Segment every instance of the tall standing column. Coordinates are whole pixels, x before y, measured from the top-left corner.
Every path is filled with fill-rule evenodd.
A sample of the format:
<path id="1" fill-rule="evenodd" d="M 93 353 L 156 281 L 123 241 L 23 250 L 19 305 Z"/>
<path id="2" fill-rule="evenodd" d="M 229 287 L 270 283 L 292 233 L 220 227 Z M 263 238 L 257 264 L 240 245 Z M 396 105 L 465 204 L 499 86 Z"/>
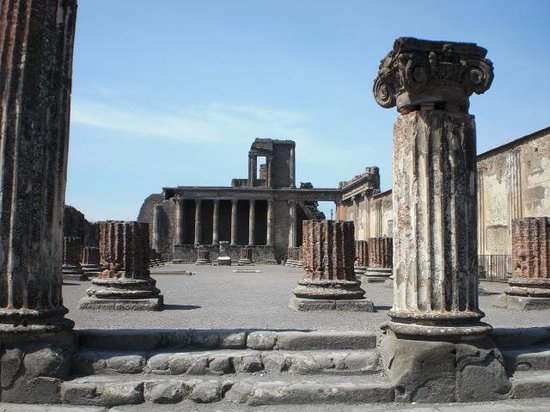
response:
<path id="1" fill-rule="evenodd" d="M 231 204 L 232 204 L 231 215 L 231 238 L 230 245 L 232 246 L 236 246 L 237 244 L 237 233 L 238 211 L 238 200 L 236 199 L 232 199 Z"/>
<path id="2" fill-rule="evenodd" d="M 173 243 L 176 245 L 182 245 L 184 242 L 184 199 L 177 195 L 174 199 L 175 204 L 174 217 L 174 239 Z M 154 216 L 154 223 L 155 221 L 155 214 Z M 156 212 L 156 210 L 153 211 Z"/>
<path id="3" fill-rule="evenodd" d="M 394 303 L 389 315 L 391 319 L 380 342 L 380 349 L 390 382 L 401 389 L 396 393 L 396 401 L 462 402 L 505 398 L 511 386 L 496 345 L 486 336 L 490 326 L 480 321 L 484 314 L 478 308 L 476 182 L 476 138 L 474 118 L 468 114 L 469 96 L 474 92 L 480 94 L 489 88 L 493 78 L 492 63 L 485 58 L 487 50 L 470 43 L 457 43 L 401 38 L 396 40 L 393 49 L 382 62 L 374 86 L 375 99 L 384 107 L 398 106 L 399 116 L 394 126 L 393 193 L 394 236 L 393 245 Z M 484 382 L 474 386 L 472 382 Z"/>
<path id="4" fill-rule="evenodd" d="M 296 188 L 296 176 L 295 155 L 295 147 L 291 147 L 290 149 L 289 164 L 290 186 L 292 188 Z"/>
<path id="5" fill-rule="evenodd" d="M 76 0 L 3 0 L 0 5 L 0 188 L 2 195 L 0 199 L 0 331 L 56 330 L 73 327 L 73 322 L 64 318 L 67 311 L 62 302 L 61 289 L 62 227 L 66 180 L 73 48 L 76 11 Z"/>
<path id="6" fill-rule="evenodd" d="M 255 201 L 250 199 L 249 204 L 249 234 L 248 245 L 251 246 L 255 245 Z"/>
<path id="7" fill-rule="evenodd" d="M 296 214 L 297 210 L 297 205 L 296 201 L 292 200 L 288 202 L 289 206 L 289 220 L 288 224 L 289 230 L 289 234 L 288 247 L 297 247 L 297 218 Z"/>
<path id="8" fill-rule="evenodd" d="M 151 246 L 156 252 L 160 252 L 161 243 L 160 245 L 161 233 L 162 205 L 156 203 L 153 207 L 152 230 L 152 239 Z M 177 217 L 177 212 L 176 215 Z"/>
<path id="9" fill-rule="evenodd" d="M 267 226 L 266 245 L 269 246 L 273 246 L 274 217 L 274 213 L 273 200 L 269 198 L 268 202 L 267 217 Z"/>
<path id="10" fill-rule="evenodd" d="M 214 245 L 218 245 L 219 241 L 219 203 L 220 203 L 219 199 L 215 199 L 213 203 L 213 221 L 212 244 Z"/>
<path id="11" fill-rule="evenodd" d="M 195 217 L 194 238 L 194 244 L 196 245 L 200 245 L 201 243 L 201 210 L 201 206 L 202 202 L 201 199 L 196 199 L 195 202 Z"/>

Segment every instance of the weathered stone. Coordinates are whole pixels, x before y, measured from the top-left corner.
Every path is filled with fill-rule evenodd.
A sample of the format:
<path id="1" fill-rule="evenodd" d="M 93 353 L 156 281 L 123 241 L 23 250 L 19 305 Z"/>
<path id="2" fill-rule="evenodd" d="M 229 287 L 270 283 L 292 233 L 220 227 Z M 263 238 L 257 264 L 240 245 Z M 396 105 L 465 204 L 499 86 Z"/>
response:
<path id="1" fill-rule="evenodd" d="M 82 255 L 81 264 L 82 270 L 86 275 L 90 276 L 95 277 L 99 275 L 101 271 L 100 261 L 99 248 L 90 246 L 85 246 L 82 250 Z"/>
<path id="2" fill-rule="evenodd" d="M 291 363 L 287 356 L 283 354 L 278 351 L 268 352 L 262 353 L 261 358 L 264 368 L 267 372 L 276 373 L 285 372 L 289 370 Z"/>
<path id="3" fill-rule="evenodd" d="M 376 347 L 376 335 L 371 333 L 363 332 L 295 332 L 290 331 L 286 332 L 278 332 L 277 348 L 283 350 L 305 350 L 328 349 L 332 350 L 341 349 L 367 349 Z"/>
<path id="4" fill-rule="evenodd" d="M 189 368 L 193 365 L 194 361 L 190 355 L 186 353 L 177 353 L 169 356 L 168 366 L 171 374 L 182 374 L 186 373 Z"/>
<path id="5" fill-rule="evenodd" d="M 550 373 L 547 371 L 539 371 L 537 372 L 515 372 L 514 377 L 513 386 L 511 394 L 511 398 L 518 399 L 547 397 L 550 392 Z"/>
<path id="6" fill-rule="evenodd" d="M 210 262 L 210 253 L 208 250 L 202 249 L 198 249 L 197 252 L 197 258 L 195 262 L 195 264 L 200 265 L 209 264 Z"/>
<path id="7" fill-rule="evenodd" d="M 145 382 L 144 387 L 144 397 L 145 401 L 149 402 L 165 404 L 176 403 L 180 402 L 188 397 L 192 391 L 192 387 L 181 381 L 168 381 L 166 382 Z"/>
<path id="8" fill-rule="evenodd" d="M 225 400 L 231 403 L 246 404 L 248 400 L 254 391 L 254 384 L 252 381 L 248 381 L 244 380 L 245 381 L 240 381 L 235 384 L 231 388 L 227 393 L 225 397 Z"/>
<path id="9" fill-rule="evenodd" d="M 249 333 L 247 337 L 246 345 L 251 349 L 258 350 L 272 350 L 276 344 L 277 338 L 277 332 L 261 331 L 255 331 Z"/>
<path id="10" fill-rule="evenodd" d="M 148 225 L 144 223 L 132 222 L 106 221 L 100 223 L 100 255 L 103 266 L 108 267 L 97 278 L 92 279 L 92 285 L 87 291 L 89 298 L 82 299 L 79 305 L 79 309 L 141 310 L 158 310 L 162 308 L 162 296 L 155 286 L 156 281 L 149 276 L 149 256 L 150 250 Z"/>
<path id="11" fill-rule="evenodd" d="M 121 356 L 113 356 L 108 358 L 106 362 L 106 367 L 118 373 L 122 373 L 133 374 L 141 373 L 145 364 L 145 360 L 143 356 L 139 355 L 123 355 Z"/>
<path id="12" fill-rule="evenodd" d="M 221 401 L 223 394 L 221 385 L 217 382 L 202 382 L 195 385 L 191 393 L 190 399 L 197 403 L 209 403 Z"/>
<path id="13" fill-rule="evenodd" d="M 194 356 L 192 365 L 188 368 L 186 373 L 189 375 L 204 375 L 207 371 L 209 365 L 209 361 L 208 357 L 204 356 L 206 357 L 201 357 L 197 358 L 195 357 Z"/>
<path id="14" fill-rule="evenodd" d="M 260 371 L 264 369 L 264 366 L 261 359 L 260 354 L 256 355 L 237 356 L 233 358 L 233 363 L 236 373 L 252 373 Z"/>
<path id="15" fill-rule="evenodd" d="M 193 331 L 191 334 L 191 342 L 190 340 L 191 345 L 200 348 L 214 349 L 219 347 L 220 340 L 220 336 L 216 333 L 208 331 Z"/>
<path id="16" fill-rule="evenodd" d="M 87 276 L 84 273 L 80 264 L 82 253 L 82 237 L 64 236 L 63 241 L 63 256 L 62 273 L 64 279 L 87 280 Z"/>
<path id="17" fill-rule="evenodd" d="M 229 357 L 225 356 L 223 357 L 216 357 L 211 360 L 209 364 L 209 372 L 218 375 L 234 373 L 235 371 L 232 362 Z"/>
<path id="18" fill-rule="evenodd" d="M 143 403 L 144 399 L 143 394 L 143 383 L 135 383 L 113 384 L 105 385 L 88 382 L 84 379 L 75 381 L 63 382 L 61 385 L 61 395 L 63 403 L 82 405 L 104 406 L 109 407 L 118 405 L 137 404 Z"/>
<path id="19" fill-rule="evenodd" d="M 248 247 L 245 247 L 240 249 L 239 255 L 239 259 L 238 264 L 241 265 L 250 265 L 253 263 L 252 258 L 252 248 Z"/>
<path id="20" fill-rule="evenodd" d="M 149 372 L 157 374 L 166 374 L 170 372 L 169 362 L 171 354 L 166 353 L 162 353 L 151 356 L 147 362 L 147 367 Z"/>
<path id="21" fill-rule="evenodd" d="M 368 267 L 366 267 L 364 275 L 364 281 L 368 283 L 373 283 L 384 282 L 392 275 L 393 261 L 393 239 L 389 237 L 372 237 L 368 239 Z"/>
<path id="22" fill-rule="evenodd" d="M 220 333 L 219 338 L 219 347 L 229 349 L 242 349 L 246 348 L 247 336 L 246 332 L 229 332 L 227 333 Z"/>

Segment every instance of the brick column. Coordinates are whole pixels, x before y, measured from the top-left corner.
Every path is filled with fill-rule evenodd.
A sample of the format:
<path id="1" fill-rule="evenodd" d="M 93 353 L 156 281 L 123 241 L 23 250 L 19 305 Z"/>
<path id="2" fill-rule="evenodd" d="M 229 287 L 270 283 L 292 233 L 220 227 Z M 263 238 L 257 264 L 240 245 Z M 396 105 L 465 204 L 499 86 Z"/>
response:
<path id="1" fill-rule="evenodd" d="M 149 272 L 150 249 L 149 242 L 149 228 L 147 223 L 135 222 L 105 221 L 100 223 L 100 240 L 99 245 L 101 264 L 107 268 L 96 278 L 92 279 L 92 285 L 87 291 L 88 297 L 81 299 L 79 309 L 159 310 L 162 306 L 163 297 L 155 286 L 156 281 L 150 277 Z"/>
<path id="2" fill-rule="evenodd" d="M 382 283 L 389 279 L 392 274 L 393 262 L 393 239 L 389 237 L 372 237 L 368 239 L 368 265 L 365 272 L 364 282 L 373 283 Z"/>
<path id="3" fill-rule="evenodd" d="M 3 0 L 0 6 L 0 187 L 2 195 L 0 201 L 0 331 L 58 330 L 73 327 L 73 322 L 64 318 L 67 311 L 62 302 L 61 291 L 62 226 L 65 195 L 69 126 L 73 42 L 76 16 L 76 0 L 57 1 L 37 0 L 33 1 Z"/>
<path id="4" fill-rule="evenodd" d="M 82 251 L 82 258 L 81 263 L 82 269 L 85 274 L 89 276 L 94 277 L 98 276 L 101 271 L 100 261 L 99 248 L 95 247 L 85 246 Z"/>
<path id="5" fill-rule="evenodd" d="M 535 309 L 550 309 L 550 217 L 533 217 L 531 218 L 518 218 L 512 220 L 512 260 L 513 276 L 509 282 L 509 287 L 501 297 L 495 302 L 495 306 L 506 307 L 512 309 L 530 310 Z"/>
<path id="6" fill-rule="evenodd" d="M 62 271 L 63 279 L 70 280 L 76 280 L 81 281 L 88 280 L 88 277 L 84 273 L 81 266 L 82 248 L 83 250 L 82 237 L 66 236 L 63 239 L 63 258 Z"/>
<path id="7" fill-rule="evenodd" d="M 375 310 L 371 301 L 363 298 L 364 292 L 360 287 L 360 282 L 355 279 L 354 268 L 355 251 L 354 246 L 354 222 L 337 222 L 329 220 L 317 221 L 303 221 L 303 261 L 305 272 L 303 277 L 294 291 L 295 297 L 290 304 L 293 309 L 300 310 L 340 310 L 371 311 Z"/>
<path id="8" fill-rule="evenodd" d="M 355 273 L 360 275 L 364 274 L 366 269 L 368 265 L 368 246 L 367 241 L 363 240 L 355 240 Z"/>

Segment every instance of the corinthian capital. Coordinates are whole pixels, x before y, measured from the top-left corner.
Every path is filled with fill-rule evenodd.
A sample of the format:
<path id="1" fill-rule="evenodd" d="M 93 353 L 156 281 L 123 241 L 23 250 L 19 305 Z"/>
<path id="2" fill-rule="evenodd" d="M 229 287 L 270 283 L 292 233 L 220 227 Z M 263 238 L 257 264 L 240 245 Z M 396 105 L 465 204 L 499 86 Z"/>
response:
<path id="1" fill-rule="evenodd" d="M 416 110 L 422 105 L 430 104 L 439 109 L 449 109 L 467 112 L 469 104 L 469 97 L 472 93 L 481 94 L 488 90 L 493 80 L 493 66 L 491 61 L 485 58 L 487 50 L 472 43 L 463 43 L 440 41 L 430 41 L 411 38 L 399 38 L 395 41 L 393 49 L 381 62 L 377 77 L 374 84 L 373 93 L 378 104 L 386 108 L 397 106 L 398 111 L 405 113 L 409 111 Z"/>

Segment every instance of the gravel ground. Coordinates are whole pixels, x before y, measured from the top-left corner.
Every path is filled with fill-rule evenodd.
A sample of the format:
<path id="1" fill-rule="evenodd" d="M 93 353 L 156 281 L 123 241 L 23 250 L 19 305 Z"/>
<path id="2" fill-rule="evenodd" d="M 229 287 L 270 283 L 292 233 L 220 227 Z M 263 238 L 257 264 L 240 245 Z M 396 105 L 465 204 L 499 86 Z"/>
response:
<path id="1" fill-rule="evenodd" d="M 296 312 L 288 307 L 288 303 L 302 273 L 302 269 L 275 265 L 256 265 L 247 267 L 227 266 L 198 266 L 186 264 L 167 264 L 152 269 L 152 275 L 157 281 L 157 286 L 164 296 L 165 310 L 157 312 L 108 311 L 98 310 L 78 310 L 78 302 L 91 282 L 67 282 L 63 287 L 64 302 L 71 312 L 66 316 L 76 322 L 76 329 L 98 328 L 103 329 L 138 328 L 147 329 L 230 329 L 363 330 L 378 331 L 381 324 L 389 320 L 387 313 L 392 304 L 392 289 L 379 284 L 363 284 L 367 298 L 374 302 L 376 313 L 331 311 L 317 312 Z M 480 297 L 480 307 L 486 314 L 485 321 L 495 327 L 520 327 L 549 326 L 549 310 L 525 312 L 493 308 L 490 303 L 507 285 L 487 282 L 482 285 L 486 290 L 496 294 Z M 238 269 L 253 269 L 261 273 L 233 273 Z M 183 271 L 190 271 L 195 275 L 185 276 Z"/>

